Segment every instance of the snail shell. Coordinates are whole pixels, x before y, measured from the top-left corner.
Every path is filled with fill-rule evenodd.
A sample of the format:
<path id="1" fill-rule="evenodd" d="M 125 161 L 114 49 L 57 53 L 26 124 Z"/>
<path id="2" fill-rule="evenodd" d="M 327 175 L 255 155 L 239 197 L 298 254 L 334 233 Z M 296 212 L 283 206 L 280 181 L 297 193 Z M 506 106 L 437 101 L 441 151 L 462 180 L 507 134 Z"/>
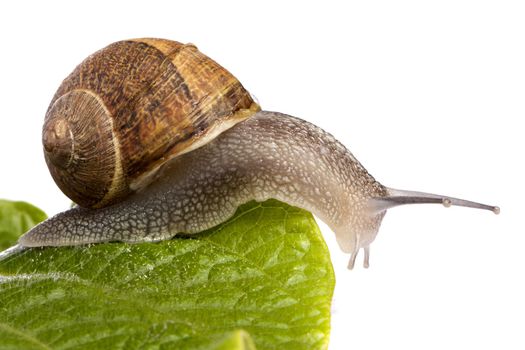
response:
<path id="1" fill-rule="evenodd" d="M 161 165 L 170 159 L 204 145 L 220 133 L 252 115 L 260 109 L 236 78 L 217 63 L 197 50 L 195 46 L 162 39 L 136 39 L 114 43 L 88 57 L 65 79 L 53 98 L 46 114 L 43 130 L 43 139 L 45 159 L 53 178 L 61 190 L 72 200 L 81 206 L 93 208 L 107 206 L 144 187 L 150 182 Z"/>

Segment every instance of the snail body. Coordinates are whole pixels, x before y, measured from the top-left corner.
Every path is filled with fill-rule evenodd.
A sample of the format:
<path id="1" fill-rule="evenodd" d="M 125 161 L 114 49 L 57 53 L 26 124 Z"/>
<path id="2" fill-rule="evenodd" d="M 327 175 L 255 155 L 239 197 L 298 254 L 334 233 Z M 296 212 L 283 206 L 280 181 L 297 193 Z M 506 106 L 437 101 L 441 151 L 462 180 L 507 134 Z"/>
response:
<path id="1" fill-rule="evenodd" d="M 358 252 L 362 248 L 365 253 L 364 265 L 368 266 L 369 246 L 374 240 L 387 209 L 397 205 L 415 203 L 438 203 L 487 209 L 497 212 L 498 208 L 453 198 L 423 193 L 390 189 L 377 182 L 345 147 L 332 136 L 316 126 L 305 121 L 282 113 L 262 111 L 240 84 L 212 60 L 214 69 L 226 78 L 218 79 L 224 92 L 202 93 L 198 77 L 192 84 L 175 84 L 186 97 L 195 93 L 180 86 L 196 86 L 201 96 L 196 103 L 179 103 L 191 112 L 173 119 L 172 112 L 156 115 L 145 107 L 139 108 L 148 122 L 129 131 L 119 118 L 133 119 L 128 103 L 118 102 L 128 111 L 120 112 L 114 106 L 108 109 L 106 100 L 81 84 L 89 80 L 94 89 L 103 85 L 93 78 L 87 78 L 82 65 L 65 82 L 66 88 L 60 87 L 48 111 L 44 128 L 44 145 L 48 166 L 60 168 L 51 172 L 60 187 L 68 186 L 69 176 L 73 172 L 76 187 L 82 178 L 90 179 L 78 167 L 89 168 L 104 162 L 87 160 L 70 150 L 86 149 L 89 154 L 112 154 L 120 157 L 134 147 L 142 157 L 150 157 L 151 164 L 142 164 L 142 158 L 130 161 L 120 158 L 112 166 L 94 171 L 107 175 L 103 182 L 95 179 L 95 197 L 89 186 L 65 191 L 74 194 L 70 197 L 81 206 L 59 214 L 40 224 L 20 238 L 19 244 L 26 247 L 73 245 L 114 241 L 132 242 L 157 241 L 171 238 L 177 233 L 192 234 L 220 224 L 233 215 L 238 206 L 251 200 L 261 201 L 274 198 L 313 212 L 334 231 L 341 249 L 351 255 L 349 267 L 353 267 Z M 131 44 L 157 45 L 162 50 L 171 52 L 166 56 L 184 67 L 189 64 L 187 59 L 176 58 L 184 49 L 166 40 L 142 39 Z M 90 137 L 88 125 L 107 126 L 107 131 L 96 132 L 95 136 L 111 135 L 109 152 L 93 151 L 94 146 L 105 142 L 91 140 L 87 146 L 77 146 L 76 142 Z M 149 95 L 158 84 L 150 82 L 133 93 L 132 101 L 148 100 L 136 94 L 144 89 Z M 152 129 L 162 146 L 149 148 L 154 139 L 140 133 Z M 100 124 L 84 119 L 106 117 L 115 113 L 119 116 Z M 201 67 L 189 69 L 196 74 L 207 69 L 206 59 L 199 56 Z M 167 117 L 172 130 L 160 131 L 153 126 L 162 125 Z M 164 157 L 155 153 L 162 148 L 168 150 Z M 200 112 L 218 109 L 206 114 L 204 120 Z M 87 199 L 76 199 L 86 192 Z M 127 87 L 120 84 L 119 89 L 126 91 Z M 72 131 L 80 124 L 80 131 Z"/>
<path id="2" fill-rule="evenodd" d="M 133 194 L 127 200 L 108 207 L 94 210 L 83 208 L 73 209 L 45 222 L 23 237 L 20 242 L 23 246 L 67 245 L 114 241 L 136 242 L 141 241 L 155 241 L 172 238 L 174 232 L 197 233 L 225 221 L 232 216 L 239 205 L 254 199 L 258 201 L 274 198 L 309 210 L 329 224 L 336 234 L 343 250 L 349 253 L 360 247 L 368 247 L 375 235 L 385 211 L 365 215 L 367 200 L 372 197 L 386 195 L 386 188 L 374 180 L 346 148 L 331 136 L 312 124 L 296 118 L 279 113 L 263 111 L 229 129 L 205 146 L 176 158 L 158 174 L 158 178 L 144 191 Z"/>

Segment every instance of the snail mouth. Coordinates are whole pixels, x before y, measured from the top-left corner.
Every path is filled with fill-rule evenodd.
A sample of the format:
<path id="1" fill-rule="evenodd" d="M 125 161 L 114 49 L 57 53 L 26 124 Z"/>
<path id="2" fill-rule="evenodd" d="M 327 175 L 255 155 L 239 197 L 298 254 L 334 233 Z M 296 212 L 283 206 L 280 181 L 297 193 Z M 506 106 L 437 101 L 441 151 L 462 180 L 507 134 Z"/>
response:
<path id="1" fill-rule="evenodd" d="M 42 139 L 45 153 L 47 157 L 53 164 L 61 169 L 65 169 L 70 165 L 73 158 L 74 150 L 74 137 L 67 120 L 58 118 L 50 120 L 44 125 L 43 135 Z"/>

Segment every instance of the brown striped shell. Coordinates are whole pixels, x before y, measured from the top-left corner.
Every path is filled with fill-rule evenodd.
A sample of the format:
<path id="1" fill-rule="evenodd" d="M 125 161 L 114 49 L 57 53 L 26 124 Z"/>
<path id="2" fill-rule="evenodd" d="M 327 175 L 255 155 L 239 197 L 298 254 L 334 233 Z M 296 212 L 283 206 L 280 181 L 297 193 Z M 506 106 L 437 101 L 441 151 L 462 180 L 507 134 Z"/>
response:
<path id="1" fill-rule="evenodd" d="M 43 139 L 45 158 L 53 178 L 62 191 L 77 204 L 87 207 L 100 207 L 112 204 L 132 192 L 139 190 L 153 179 L 156 172 L 166 161 L 203 145 L 220 133 L 252 115 L 260 109 L 248 93 L 234 76 L 214 61 L 200 52 L 195 46 L 162 39 L 134 39 L 114 43 L 88 57 L 65 79 L 53 98 L 46 114 L 43 132 Z"/>

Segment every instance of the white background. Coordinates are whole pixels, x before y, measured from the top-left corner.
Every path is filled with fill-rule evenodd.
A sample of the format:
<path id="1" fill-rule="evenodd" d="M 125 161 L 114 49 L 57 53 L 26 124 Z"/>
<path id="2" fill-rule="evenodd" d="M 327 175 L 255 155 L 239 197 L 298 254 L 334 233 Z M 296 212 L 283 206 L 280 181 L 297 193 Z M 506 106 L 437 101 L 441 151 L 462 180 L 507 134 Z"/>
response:
<path id="1" fill-rule="evenodd" d="M 80 3 L 18 2 L 14 5 L 0 4 L 0 99 L 0 197 L 31 201 L 52 215 L 68 207 L 70 202 L 57 190 L 44 165 L 40 142 L 40 129 L 48 103 L 63 78 L 86 56 L 116 40 L 144 36 L 163 37 L 197 44 L 200 49 L 231 71 L 259 100 L 264 109 L 285 112 L 318 124 L 341 140 L 380 182 L 392 187 L 440 193 L 500 205 L 501 215 L 461 208 L 445 209 L 441 206 L 412 206 L 390 210 L 372 247 L 371 268 L 365 271 L 360 265 L 352 272 L 346 270 L 347 257 L 340 253 L 327 226 L 321 225 L 329 244 L 338 277 L 333 307 L 331 349 L 525 349 L 525 258 L 523 142 L 524 127 L 520 124 L 525 112 L 525 12 L 519 1 L 441 1 L 362 1 L 305 3 L 263 2 L 248 5 L 243 2 L 128 2 L 117 3 L 89 1 Z"/>

